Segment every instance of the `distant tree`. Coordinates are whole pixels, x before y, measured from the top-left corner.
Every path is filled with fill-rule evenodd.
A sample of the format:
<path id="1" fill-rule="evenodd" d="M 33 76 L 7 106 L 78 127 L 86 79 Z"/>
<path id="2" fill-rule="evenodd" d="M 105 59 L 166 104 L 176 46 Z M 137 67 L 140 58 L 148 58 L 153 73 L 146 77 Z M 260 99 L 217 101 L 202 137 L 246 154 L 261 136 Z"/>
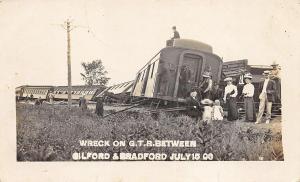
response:
<path id="1" fill-rule="evenodd" d="M 91 62 L 82 62 L 81 64 L 84 69 L 84 73 L 80 73 L 82 77 L 82 80 L 84 80 L 86 85 L 102 85 L 102 86 L 106 85 L 110 78 L 106 77 L 107 72 L 104 67 L 101 60 L 100 59 L 98 60 L 94 60 Z"/>

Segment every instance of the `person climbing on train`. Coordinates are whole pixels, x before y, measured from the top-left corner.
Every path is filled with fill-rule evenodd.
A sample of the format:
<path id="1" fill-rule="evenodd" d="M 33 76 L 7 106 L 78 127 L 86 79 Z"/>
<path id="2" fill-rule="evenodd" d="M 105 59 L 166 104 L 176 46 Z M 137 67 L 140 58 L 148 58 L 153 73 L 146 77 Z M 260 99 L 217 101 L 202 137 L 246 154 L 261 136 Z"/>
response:
<path id="1" fill-rule="evenodd" d="M 270 71 L 267 70 L 263 72 L 263 74 L 265 77 L 264 81 L 260 82 L 259 85 L 259 90 L 260 94 L 259 97 L 260 101 L 259 106 L 259 110 L 257 116 L 257 118 L 255 124 L 257 124 L 261 122 L 265 109 L 265 105 L 266 107 L 266 124 L 268 124 L 270 122 L 271 118 L 271 114 L 272 104 L 275 100 L 276 86 L 274 81 L 270 79 Z"/>
<path id="2" fill-rule="evenodd" d="M 253 76 L 249 73 L 248 73 L 244 75 L 245 83 L 246 83 L 243 87 L 242 93 L 242 97 L 244 98 L 245 118 L 245 121 L 248 122 L 254 122 L 256 121 L 256 117 L 255 106 L 253 98 L 255 89 L 253 84 L 251 83 L 252 77 Z"/>
<path id="3" fill-rule="evenodd" d="M 211 73 L 209 72 L 204 72 L 203 77 L 203 79 L 200 85 L 200 88 L 203 100 L 204 99 L 210 99 L 210 100 L 212 99 L 212 95 L 213 81 L 211 77 Z"/>
<path id="4" fill-rule="evenodd" d="M 227 120 L 229 121 L 233 121 L 238 119 L 238 115 L 237 106 L 236 97 L 238 93 L 237 88 L 232 82 L 232 78 L 230 77 L 228 77 L 223 80 L 226 82 L 227 82 L 227 86 L 225 88 L 224 95 L 223 99 L 225 104 L 226 104 L 228 109 L 228 113 Z"/>

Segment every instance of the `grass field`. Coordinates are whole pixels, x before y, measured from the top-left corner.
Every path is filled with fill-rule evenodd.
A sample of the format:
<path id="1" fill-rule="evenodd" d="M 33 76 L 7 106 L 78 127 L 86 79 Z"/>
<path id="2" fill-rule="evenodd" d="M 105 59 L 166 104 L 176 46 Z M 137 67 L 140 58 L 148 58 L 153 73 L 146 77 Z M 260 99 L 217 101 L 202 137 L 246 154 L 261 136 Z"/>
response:
<path id="1" fill-rule="evenodd" d="M 77 152 L 85 152 L 90 151 L 99 153 L 104 152 L 112 153 L 117 152 L 134 152 L 177 153 L 213 153 L 215 160 L 255 160 L 283 160 L 282 138 L 281 131 L 281 118 L 275 118 L 271 124 L 261 124 L 257 125 L 240 121 L 232 122 L 225 121 L 208 124 L 195 120 L 187 116 L 171 116 L 161 112 L 157 117 L 152 117 L 149 113 L 126 112 L 111 116 L 104 119 L 98 117 L 91 111 L 83 112 L 79 108 L 75 107 L 69 111 L 65 106 L 52 106 L 48 105 L 36 106 L 17 103 L 17 120 L 16 124 L 17 134 L 17 161 L 68 161 L 72 160 L 72 153 Z M 132 140 L 196 140 L 198 146 L 193 148 L 165 147 L 115 147 L 111 146 L 105 147 L 83 147 L 79 145 L 79 140 L 123 140 L 127 141 Z"/>

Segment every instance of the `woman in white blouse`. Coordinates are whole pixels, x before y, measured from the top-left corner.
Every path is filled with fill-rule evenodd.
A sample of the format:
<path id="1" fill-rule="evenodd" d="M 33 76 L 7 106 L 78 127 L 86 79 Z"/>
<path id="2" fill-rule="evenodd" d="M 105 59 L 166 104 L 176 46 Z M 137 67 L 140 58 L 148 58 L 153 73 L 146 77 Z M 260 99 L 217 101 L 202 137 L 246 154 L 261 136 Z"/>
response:
<path id="1" fill-rule="evenodd" d="M 244 78 L 246 83 L 243 88 L 242 94 L 244 98 L 245 110 L 246 118 L 245 116 L 245 121 L 248 122 L 255 122 L 256 120 L 256 115 L 254 103 L 253 97 L 255 88 L 253 87 L 255 86 L 251 83 L 252 75 L 250 74 L 245 74 Z"/>
<path id="2" fill-rule="evenodd" d="M 224 98 L 223 97 L 224 103 L 227 103 L 228 113 L 227 120 L 229 121 L 233 121 L 238 119 L 238 113 L 237 108 L 236 97 L 238 93 L 237 88 L 236 86 L 232 84 L 232 79 L 233 78 L 229 77 L 224 80 L 225 81 L 227 82 L 227 86 L 225 87 Z"/>

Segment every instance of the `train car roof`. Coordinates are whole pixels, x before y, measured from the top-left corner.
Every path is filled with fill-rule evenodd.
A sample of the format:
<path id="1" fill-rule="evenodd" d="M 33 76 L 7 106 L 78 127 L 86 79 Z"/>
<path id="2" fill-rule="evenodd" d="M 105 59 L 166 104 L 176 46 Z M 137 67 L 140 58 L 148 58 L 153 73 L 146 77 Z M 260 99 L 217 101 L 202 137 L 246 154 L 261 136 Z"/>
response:
<path id="1" fill-rule="evenodd" d="M 22 85 L 15 88 L 16 89 L 20 89 L 25 87 L 30 88 L 51 88 L 55 86 L 47 85 Z"/>
<path id="2" fill-rule="evenodd" d="M 142 68 L 138 70 L 137 74 L 144 70 L 147 66 L 148 65 L 150 64 L 152 60 L 158 56 L 161 52 L 174 49 L 189 50 L 193 50 L 201 53 L 208 54 L 212 55 L 219 58 L 221 62 L 223 62 L 221 58 L 217 55 L 213 53 L 208 51 L 204 51 L 199 49 L 197 49 L 190 47 L 189 48 L 187 47 L 181 46 L 183 47 L 179 46 L 168 46 L 163 48 L 148 61 Z M 195 42 L 200 42 L 198 41 L 197 41 Z M 208 44 L 207 46 L 209 46 Z"/>
<path id="3" fill-rule="evenodd" d="M 72 88 L 102 88 L 106 86 L 94 85 L 72 85 Z M 55 86 L 58 88 L 68 88 L 68 86 Z"/>
<path id="4" fill-rule="evenodd" d="M 174 39 L 174 42 L 173 47 L 177 47 L 189 49 L 197 50 L 209 53 L 213 53 L 213 49 L 212 46 L 211 46 L 207 44 L 196 40 L 186 39 Z"/>

